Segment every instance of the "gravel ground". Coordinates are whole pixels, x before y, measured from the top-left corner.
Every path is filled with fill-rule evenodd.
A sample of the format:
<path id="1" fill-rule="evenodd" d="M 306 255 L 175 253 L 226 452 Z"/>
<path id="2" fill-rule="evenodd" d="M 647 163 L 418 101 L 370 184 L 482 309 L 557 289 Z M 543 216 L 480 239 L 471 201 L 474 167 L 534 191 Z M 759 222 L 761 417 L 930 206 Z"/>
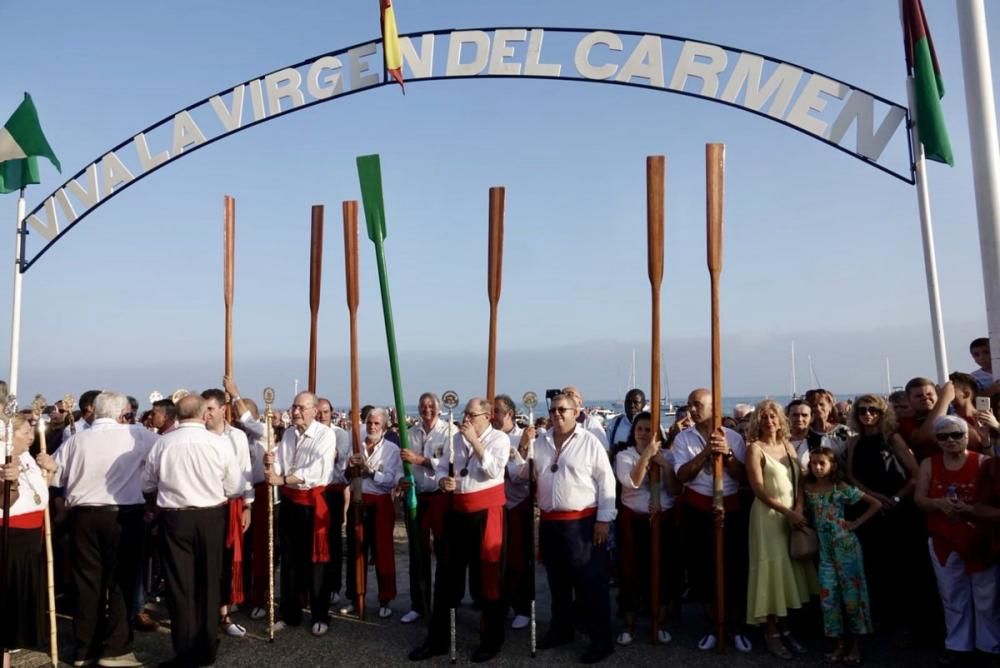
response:
<path id="1" fill-rule="evenodd" d="M 215 666 L 239 668 L 258 663 L 286 666 L 340 666 L 350 664 L 367 667 L 407 664 L 406 654 L 423 640 L 425 628 L 421 622 L 404 626 L 398 619 L 409 607 L 408 580 L 405 533 L 400 522 L 396 527 L 397 579 L 400 595 L 391 605 L 395 613 L 389 620 L 377 620 L 374 568 L 369 568 L 368 621 L 335 615 L 327 636 L 315 638 L 310 635 L 307 621 L 298 629 L 286 629 L 278 633 L 273 644 L 268 643 L 265 623 L 248 620 L 248 609 L 233 614 L 234 619 L 248 628 L 248 636 L 240 639 L 223 637 Z M 613 655 L 601 665 L 616 666 L 654 666 L 669 662 L 692 667 L 725 666 L 739 667 L 794 665 L 823 665 L 824 640 L 819 636 L 803 638 L 811 652 L 792 661 L 783 661 L 766 654 L 759 633 L 752 637 L 756 649 L 747 655 L 731 650 L 725 654 L 699 651 L 696 646 L 703 617 L 698 604 L 686 604 L 681 623 L 670 628 L 675 640 L 667 646 L 654 646 L 648 641 L 648 626 L 639 625 L 637 641 L 627 647 L 617 647 Z M 528 630 L 512 631 L 508 628 L 503 652 L 489 664 L 494 666 L 574 665 L 586 647 L 586 639 L 578 634 L 576 643 L 540 653 L 533 661 L 530 656 Z M 936 665 L 937 650 L 931 648 L 898 650 L 886 642 L 876 640 L 866 646 L 865 665 L 912 667 Z M 150 666 L 172 658 L 169 629 L 164 625 L 157 633 L 136 633 L 135 650 L 138 658 Z M 458 664 L 470 664 L 469 658 L 478 643 L 478 614 L 468 600 L 458 612 Z M 536 574 L 540 638 L 545 632 L 549 606 L 544 570 L 539 568 Z M 48 664 L 48 655 L 25 651 L 14 655 L 13 668 L 31 668 Z M 60 657 L 71 657 L 71 620 L 66 617 L 60 617 Z M 447 656 L 423 662 L 427 666 L 448 665 Z"/>

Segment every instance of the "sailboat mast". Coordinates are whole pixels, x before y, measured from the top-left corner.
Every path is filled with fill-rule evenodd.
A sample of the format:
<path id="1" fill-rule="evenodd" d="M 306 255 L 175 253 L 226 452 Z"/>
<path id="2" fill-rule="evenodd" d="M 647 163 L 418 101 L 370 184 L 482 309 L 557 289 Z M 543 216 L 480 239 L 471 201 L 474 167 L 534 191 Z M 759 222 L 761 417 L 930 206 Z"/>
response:
<path id="1" fill-rule="evenodd" d="M 793 399 L 798 398 L 797 388 L 796 367 L 795 344 L 794 339 L 791 343 L 791 395 Z"/>
<path id="2" fill-rule="evenodd" d="M 885 359 L 886 365 L 886 376 L 887 390 L 887 394 L 892 394 L 892 388 L 890 368 L 890 363 L 887 355 Z"/>

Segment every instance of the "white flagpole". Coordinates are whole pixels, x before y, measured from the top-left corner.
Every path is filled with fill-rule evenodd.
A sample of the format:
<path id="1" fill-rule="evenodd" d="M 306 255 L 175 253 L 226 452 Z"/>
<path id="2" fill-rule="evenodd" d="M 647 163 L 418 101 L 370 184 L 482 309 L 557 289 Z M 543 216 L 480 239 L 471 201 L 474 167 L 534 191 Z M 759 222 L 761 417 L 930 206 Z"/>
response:
<path id="1" fill-rule="evenodd" d="M 923 148 L 920 143 L 917 125 L 915 97 L 915 86 L 913 78 L 908 75 L 907 83 L 908 104 L 911 118 L 910 125 L 911 144 L 913 148 L 915 177 L 919 210 L 926 279 L 938 383 L 943 384 L 948 380 L 948 365 L 939 290 L 929 193 L 925 168 L 925 157 Z M 905 35 L 906 27 L 904 19 L 901 0 L 900 5 L 900 20 Z"/>
<path id="2" fill-rule="evenodd" d="M 14 250 L 14 270 L 11 327 L 9 376 L 8 384 L 10 394 L 16 395 L 18 386 L 19 344 L 20 333 L 22 274 L 20 270 L 21 260 L 21 241 L 23 221 L 26 212 L 24 194 L 24 188 L 20 189 L 17 207 L 17 220 Z"/>
<path id="3" fill-rule="evenodd" d="M 987 321 L 994 377 L 1000 374 L 1000 156 L 998 152 L 997 121 L 984 5 L 982 0 L 956 0 L 960 37 L 969 132 L 981 253 Z"/>

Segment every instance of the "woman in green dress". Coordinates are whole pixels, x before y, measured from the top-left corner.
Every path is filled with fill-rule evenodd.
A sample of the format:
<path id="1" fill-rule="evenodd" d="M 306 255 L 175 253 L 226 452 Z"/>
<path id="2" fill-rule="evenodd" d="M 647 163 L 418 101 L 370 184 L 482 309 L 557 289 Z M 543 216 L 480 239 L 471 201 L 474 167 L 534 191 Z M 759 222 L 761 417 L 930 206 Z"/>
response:
<path id="1" fill-rule="evenodd" d="M 782 407 L 774 401 L 766 400 L 757 405 L 747 432 L 748 449 L 746 463 L 748 479 L 755 498 L 750 514 L 749 533 L 749 568 L 747 610 L 747 623 L 752 624 L 766 623 L 765 643 L 769 652 L 783 659 L 793 658 L 789 648 L 797 653 L 805 653 L 805 649 L 785 627 L 785 619 L 791 609 L 801 608 L 818 589 L 815 569 L 811 563 L 793 560 L 788 551 L 790 528 L 806 525 L 801 490 L 797 490 L 801 469 L 794 450 L 788 440 L 789 427 Z"/>

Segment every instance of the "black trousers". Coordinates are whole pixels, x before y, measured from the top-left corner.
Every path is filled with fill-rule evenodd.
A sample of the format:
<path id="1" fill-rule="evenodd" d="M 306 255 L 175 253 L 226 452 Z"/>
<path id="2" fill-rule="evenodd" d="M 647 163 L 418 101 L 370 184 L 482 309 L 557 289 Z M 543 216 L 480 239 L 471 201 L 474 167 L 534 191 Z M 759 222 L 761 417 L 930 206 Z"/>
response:
<path id="1" fill-rule="evenodd" d="M 591 648 L 602 649 L 612 648 L 612 628 L 610 616 L 609 571 L 609 554 L 606 546 L 595 546 L 592 541 L 597 515 L 577 520 L 544 520 L 540 522 L 539 537 L 541 555 L 548 577 L 552 606 L 550 633 L 557 637 L 572 637 L 574 632 L 574 608 L 583 617 L 584 631 L 589 636 Z"/>
<path id="2" fill-rule="evenodd" d="M 171 634 L 178 666 L 208 665 L 214 663 L 218 646 L 217 630 L 220 601 L 220 582 L 227 510 L 226 505 L 216 507 L 173 511 L 164 511 L 161 515 L 163 566 L 171 624 Z"/>
<path id="3" fill-rule="evenodd" d="M 445 517 L 445 539 L 435 568 L 433 609 L 427 644 L 438 648 L 447 647 L 449 643 L 450 609 L 458 607 L 464 594 L 467 570 L 470 581 L 479 589 L 481 543 L 487 520 L 487 510 L 466 513 L 449 510 Z M 499 650 L 503 643 L 506 606 L 502 600 L 488 600 L 484 598 L 481 603 L 480 644 L 484 649 Z M 503 571 L 504 554 L 501 554 L 500 573 Z"/>
<path id="4" fill-rule="evenodd" d="M 77 604 L 73 627 L 76 659 L 120 656 L 130 651 L 131 631 L 126 602 L 133 597 L 137 581 L 142 536 L 143 506 L 138 505 L 117 507 L 105 506 L 73 508 L 70 532 L 71 566 Z"/>
<path id="5" fill-rule="evenodd" d="M 282 501 L 280 532 L 281 560 L 280 574 L 281 594 L 279 609 L 281 620 L 291 626 L 299 626 L 302 621 L 303 598 L 308 597 L 313 622 L 330 623 L 329 606 L 330 592 L 326 585 L 325 573 L 327 564 L 312 562 L 314 508 L 290 502 L 287 498 Z"/>
<path id="6" fill-rule="evenodd" d="M 713 511 L 704 512 L 686 504 L 682 511 L 683 537 L 688 570 L 693 591 L 704 604 L 707 621 L 711 625 L 714 619 L 715 585 L 715 540 L 714 535 L 715 519 Z M 726 511 L 724 529 L 725 558 L 723 568 L 727 627 L 732 633 L 745 625 L 745 618 L 748 574 L 748 514 L 741 509 Z"/>
<path id="7" fill-rule="evenodd" d="M 345 503 L 343 488 L 329 489 L 324 493 L 329 510 L 330 522 L 328 537 L 330 560 L 326 565 L 325 574 L 327 592 L 340 593 L 342 585 L 344 569 L 342 523 Z"/>

